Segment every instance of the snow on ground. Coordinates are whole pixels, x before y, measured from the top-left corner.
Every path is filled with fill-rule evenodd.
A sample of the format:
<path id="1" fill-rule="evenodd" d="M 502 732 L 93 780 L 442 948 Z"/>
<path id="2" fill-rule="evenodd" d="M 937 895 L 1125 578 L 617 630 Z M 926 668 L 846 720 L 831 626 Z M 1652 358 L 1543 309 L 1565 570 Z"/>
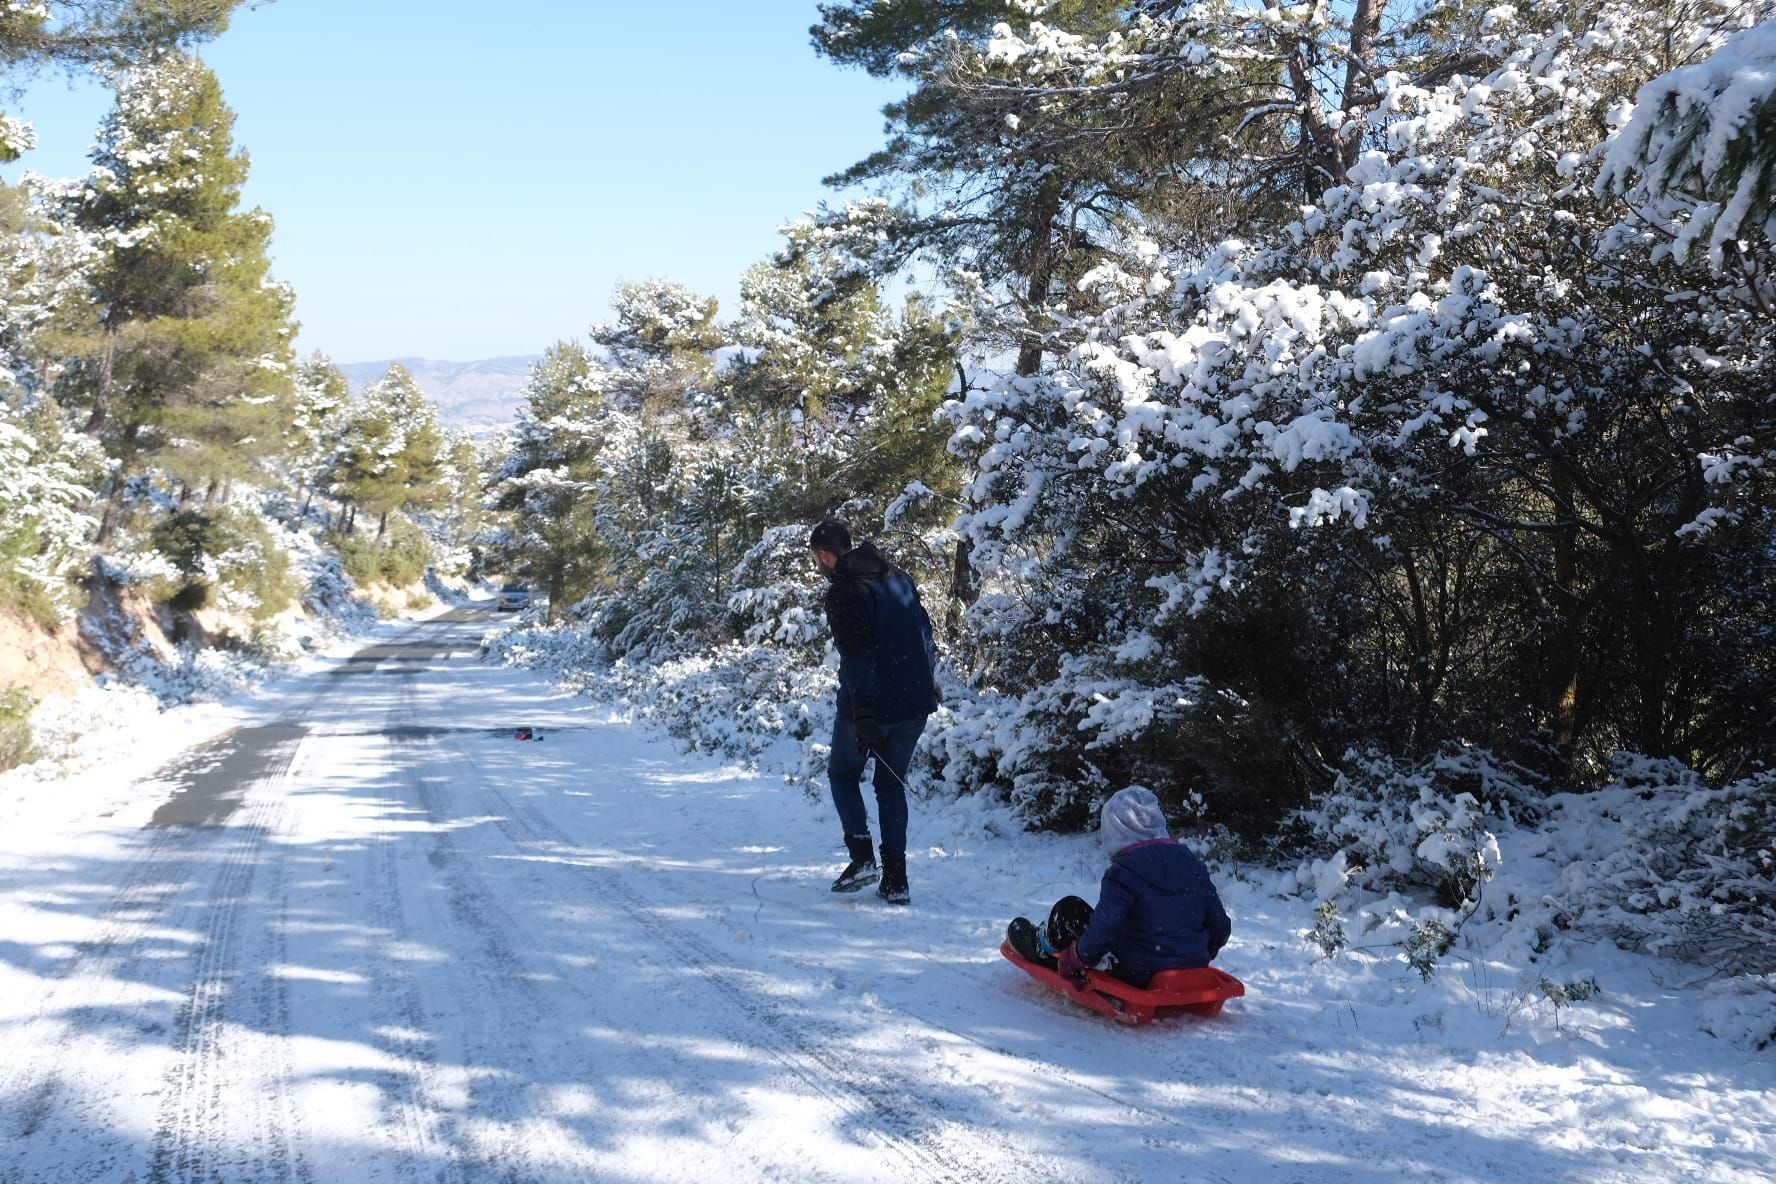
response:
<path id="1" fill-rule="evenodd" d="M 378 622 L 370 612 L 356 614 L 356 631 L 347 631 L 351 618 L 324 621 L 330 639 L 326 648 L 276 669 L 261 660 L 216 650 L 197 651 L 190 661 L 214 666 L 209 692 L 169 711 L 165 688 L 157 682 L 145 687 L 108 676 L 73 697 L 46 697 L 30 718 L 41 760 L 0 774 L 0 828 L 28 827 L 109 813 L 143 799 L 132 781 L 147 776 L 185 749 L 277 712 L 284 696 L 363 645 L 394 637 L 411 626 L 402 621 Z M 442 605 L 423 615 L 438 615 L 448 610 Z"/>
<path id="2" fill-rule="evenodd" d="M 1350 951 L 1327 963 L 1303 937 L 1312 921 L 1291 877 L 1263 869 L 1217 868 L 1235 934 L 1220 962 L 1249 988 L 1219 1016 L 1123 1029 L 1034 984 L 997 954 L 1006 921 L 1072 891 L 1092 896 L 1102 859 L 1094 838 L 1027 835 L 994 806 L 972 801 L 914 806 L 909 909 L 826 891 L 842 860 L 831 806 L 748 769 L 699 757 L 531 674 L 475 660 L 486 616 L 457 610 L 421 626 L 394 627 L 356 662 L 336 653 L 234 705 L 167 712 L 157 733 L 69 788 L 10 783 L 0 790 L 0 1180 L 677 1180 L 1768 1181 L 1776 1170 L 1776 1061 L 1702 1032 L 1693 968 L 1578 941 L 1536 968 L 1452 956 L 1428 984 L 1390 953 Z M 172 829 L 148 825 L 231 766 L 247 770 L 223 826 Z M 1537 980 L 1593 974 L 1601 994 L 1555 1011 Z M 230 727 L 238 749 L 211 747 L 154 776 L 166 752 Z M 520 724 L 543 729 L 543 743 L 511 739 Z"/>

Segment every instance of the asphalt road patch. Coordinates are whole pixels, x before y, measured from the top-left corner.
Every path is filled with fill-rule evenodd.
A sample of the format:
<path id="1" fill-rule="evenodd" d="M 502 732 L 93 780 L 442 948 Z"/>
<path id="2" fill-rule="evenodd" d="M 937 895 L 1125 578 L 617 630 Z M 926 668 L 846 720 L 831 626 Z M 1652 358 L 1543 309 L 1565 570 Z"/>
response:
<path id="1" fill-rule="evenodd" d="M 172 797 L 157 809 L 147 825 L 152 828 L 181 828 L 220 827 L 238 809 L 251 785 L 287 767 L 297 745 L 308 729 L 299 725 L 277 724 L 236 729 L 185 754 L 177 763 L 160 772 L 157 779 L 177 786 Z"/>
<path id="2" fill-rule="evenodd" d="M 480 650 L 477 644 L 421 643 L 393 643 L 382 645 L 370 646 L 348 657 L 345 662 L 360 664 L 388 661 L 428 661 L 464 653 L 476 653 Z"/>

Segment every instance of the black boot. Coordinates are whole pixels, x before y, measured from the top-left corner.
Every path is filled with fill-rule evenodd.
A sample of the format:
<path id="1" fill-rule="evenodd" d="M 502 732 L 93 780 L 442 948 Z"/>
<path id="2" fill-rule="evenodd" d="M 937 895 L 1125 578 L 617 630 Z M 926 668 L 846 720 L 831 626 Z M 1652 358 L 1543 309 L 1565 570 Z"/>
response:
<path id="1" fill-rule="evenodd" d="M 1092 905 L 1079 896 L 1067 896 L 1056 902 L 1042 931 L 1043 943 L 1052 956 L 1075 942 L 1085 931 L 1091 920 L 1094 910 Z"/>
<path id="2" fill-rule="evenodd" d="M 858 836 L 846 836 L 845 841 L 851 861 L 831 886 L 831 891 L 846 893 L 855 892 L 877 881 L 880 875 L 870 834 Z"/>
<path id="3" fill-rule="evenodd" d="M 890 852 L 884 848 L 882 855 L 882 876 L 876 892 L 886 903 L 904 905 L 910 904 L 910 891 L 908 885 L 904 852 Z"/>
<path id="4" fill-rule="evenodd" d="M 1017 917 L 1008 925 L 1007 940 L 1014 952 L 1027 961 L 1052 968 L 1056 963 L 1055 958 L 1044 952 L 1040 932 L 1034 923 L 1024 917 Z"/>

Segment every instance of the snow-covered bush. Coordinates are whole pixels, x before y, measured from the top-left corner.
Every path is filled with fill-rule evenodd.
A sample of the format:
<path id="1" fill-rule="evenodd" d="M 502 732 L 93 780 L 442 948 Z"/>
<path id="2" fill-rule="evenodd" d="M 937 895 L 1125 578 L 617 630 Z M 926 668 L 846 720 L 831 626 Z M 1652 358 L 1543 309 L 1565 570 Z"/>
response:
<path id="1" fill-rule="evenodd" d="M 345 572 L 360 585 L 384 583 L 394 587 L 406 587 L 421 580 L 433 559 L 432 545 L 425 531 L 403 515 L 393 514 L 389 517 L 385 539 L 369 533 L 334 533 L 328 541 L 339 555 Z"/>
<path id="2" fill-rule="evenodd" d="M 1037 753 L 1062 785 L 1099 762 L 1076 690 L 1127 678 L 1107 700 L 1172 704 L 1180 687 L 1195 704 L 1153 731 L 1177 737 L 1171 774 L 1141 780 L 1197 786 L 1214 809 L 1272 803 L 1271 822 L 1318 788 L 1318 754 L 1365 744 L 1416 754 L 1453 740 L 1480 744 L 1560 778 L 1604 779 L 1611 751 L 1691 752 L 1716 776 L 1774 743 L 1768 665 L 1743 660 L 1776 637 L 1776 521 L 1769 510 L 1776 428 L 1766 396 L 1776 367 L 1766 283 L 1775 259 L 1756 241 L 1742 273 L 1722 276 L 1670 249 L 1676 230 L 1597 192 L 1611 137 L 1660 63 L 1729 53 L 1768 5 L 1701 4 L 1649 21 L 1639 6 L 1607 2 L 1581 12 L 1501 5 L 1468 24 L 1449 68 L 1377 76 L 1375 106 L 1339 116 L 1350 159 L 1292 223 L 1206 249 L 1127 237 L 1046 310 L 1059 354 L 1051 370 L 985 382 L 949 405 L 953 447 L 974 469 L 959 524 L 986 592 L 966 616 L 975 685 L 1022 710 L 1018 752 Z M 1763 96 L 1753 75 L 1709 74 L 1723 146 Z M 1221 55 L 1194 7 L 1177 21 L 1181 62 Z M 1121 42 L 1056 49 L 1031 42 L 1031 72 L 1063 53 L 1115 56 Z"/>
<path id="3" fill-rule="evenodd" d="M 1373 750 L 1348 752 L 1332 787 L 1296 816 L 1316 857 L 1303 861 L 1299 879 L 1323 900 L 1334 899 L 1350 888 L 1375 895 L 1390 892 L 1427 893 L 1445 909 L 1468 908 L 1500 865 L 1501 853 L 1496 832 L 1512 821 L 1514 805 L 1532 796 L 1526 783 L 1483 753 L 1456 749 L 1423 762 L 1404 762 Z"/>
<path id="4" fill-rule="evenodd" d="M 1086 827 L 1108 795 L 1128 784 L 1152 784 L 1170 811 L 1178 812 L 1192 791 L 1188 780 L 1177 775 L 1191 760 L 1182 752 L 1201 705 L 1201 683 L 1155 683 L 1104 668 L 1110 665 L 1096 656 L 1063 656 L 1057 676 L 1018 695 L 958 691 L 928 728 L 926 743 L 936 772 L 957 792 L 987 792 L 1014 805 L 1032 824 L 1067 829 Z"/>
<path id="5" fill-rule="evenodd" d="M 1702 964 L 1724 973 L 1776 973 L 1776 817 L 1776 773 L 1765 771 L 1713 789 L 1679 762 L 1622 756 L 1611 784 L 1593 793 L 1551 797 L 1547 854 L 1562 867 L 1558 895 L 1566 919 L 1627 945 Z"/>
<path id="6" fill-rule="evenodd" d="M 808 575 L 804 529 L 788 527 L 773 529 L 737 563 L 732 579 L 741 586 L 729 599 L 730 629 L 743 639 L 672 654 L 664 639 L 640 653 L 619 654 L 606 639 L 612 604 L 594 598 L 569 612 L 570 625 L 507 631 L 490 639 L 489 652 L 519 664 L 551 667 L 584 688 L 622 699 L 639 718 L 656 722 L 697 749 L 755 759 L 782 739 L 803 743 L 829 732 L 836 679 L 826 663 L 827 637 L 817 584 Z M 624 632 L 616 632 L 615 645 L 628 645 Z"/>
<path id="7" fill-rule="evenodd" d="M 1485 750 L 1452 745 L 1429 759 L 1407 762 L 1372 749 L 1347 751 L 1332 785 L 1294 815 L 1284 830 L 1286 848 L 1301 852 L 1294 879 L 1303 896 L 1316 902 L 1315 921 L 1305 938 L 1330 958 L 1349 945 L 1393 949 L 1424 982 L 1435 976 L 1443 960 L 1479 924 L 1486 931 L 1480 942 L 1502 946 L 1508 940 L 1514 952 L 1532 960 L 1547 947 L 1546 915 L 1519 906 L 1530 890 L 1507 874 L 1502 889 L 1490 893 L 1487 887 L 1506 867 L 1504 844 L 1520 841 L 1540 817 L 1538 802 L 1546 791 L 1529 772 L 1501 761 Z"/>
<path id="8" fill-rule="evenodd" d="M 255 507 L 244 502 L 210 511 L 185 510 L 157 522 L 150 536 L 154 549 L 169 561 L 181 577 L 166 599 L 181 609 L 195 609 L 214 604 L 225 611 L 244 615 L 261 622 L 287 609 L 298 597 L 300 586 L 287 553 L 274 536 L 270 521 Z"/>
<path id="9" fill-rule="evenodd" d="M 26 693 L 19 688 L 5 687 L 0 689 L 0 773 L 35 759 L 35 740 L 28 720 L 31 710 L 35 705 Z"/>
<path id="10" fill-rule="evenodd" d="M 1726 993 L 1757 996 L 1759 977 L 1776 969 L 1776 779 L 1766 772 L 1715 788 L 1678 762 L 1620 754 L 1611 784 L 1591 792 L 1549 794 L 1519 769 L 1500 764 L 1483 752 L 1465 749 L 1414 766 L 1369 753 L 1351 755 L 1336 786 L 1297 819 L 1303 835 L 1316 845 L 1296 870 L 1296 884 L 1321 907 L 1308 939 L 1329 955 L 1345 947 L 1394 948 L 1427 978 L 1451 949 L 1534 964 L 1564 947 L 1566 935 L 1576 934 L 1695 963 L 1719 975 L 1746 979 Z M 1755 999 L 1742 1005 L 1762 1015 Z"/>
<path id="11" fill-rule="evenodd" d="M 823 603 L 824 585 L 810 578 L 806 528 L 799 524 L 769 528 L 736 565 L 733 576 L 736 589 L 727 599 L 732 629 L 749 645 L 773 647 L 800 652 L 809 663 L 823 663 L 828 635 Z"/>
<path id="12" fill-rule="evenodd" d="M 567 685 L 606 700 L 623 703 L 636 718 L 657 724 L 692 748 L 757 761 L 784 740 L 798 747 L 786 747 L 774 758 L 787 766 L 798 766 L 801 749 L 818 744 L 830 733 L 836 677 L 832 670 L 794 650 L 732 643 L 701 653 L 649 661 L 615 659 L 594 632 L 572 620 L 554 625 L 527 625 L 495 632 L 483 645 L 488 657 L 515 665 L 554 673 Z"/>
<path id="13" fill-rule="evenodd" d="M 1710 983 L 1705 987 L 1702 1005 L 1702 1028 L 1712 1034 L 1747 1050 L 1765 1050 L 1776 1044 L 1776 974 L 1738 976 Z"/>
<path id="14" fill-rule="evenodd" d="M 52 406 L 41 405 L 24 413 L 0 396 L 0 601 L 52 628 L 69 618 L 77 603 L 71 580 L 84 569 L 98 521 L 84 509 L 94 499 L 89 483 L 99 470 L 96 444 L 66 427 Z"/>
<path id="15" fill-rule="evenodd" d="M 299 583 L 298 602 L 312 632 L 296 637 L 298 644 L 312 646 L 313 638 L 343 636 L 370 628 L 377 621 L 376 609 L 360 595 L 345 571 L 341 555 L 326 544 L 304 519 L 299 506 L 279 493 L 265 492 L 260 507 L 279 548 L 288 555 Z"/>
<path id="16" fill-rule="evenodd" d="M 665 662 L 649 671 L 638 671 L 627 697 L 642 718 L 656 719 L 694 748 L 755 760 L 782 740 L 801 745 L 821 742 L 831 729 L 836 676 L 824 666 L 810 666 L 792 652 L 731 643 L 708 654 Z M 621 679 L 628 672 L 621 663 L 612 674 Z"/>

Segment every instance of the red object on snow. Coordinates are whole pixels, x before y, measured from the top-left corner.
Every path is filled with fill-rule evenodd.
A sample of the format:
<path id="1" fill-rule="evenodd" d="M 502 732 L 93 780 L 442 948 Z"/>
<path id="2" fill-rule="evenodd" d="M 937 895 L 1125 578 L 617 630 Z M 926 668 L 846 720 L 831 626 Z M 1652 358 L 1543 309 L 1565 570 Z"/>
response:
<path id="1" fill-rule="evenodd" d="M 1139 988 L 1103 972 L 1089 970 L 1087 986 L 1078 991 L 1054 969 L 1024 959 L 1006 942 L 999 947 L 1004 957 L 1033 978 L 1083 1006 L 1130 1025 L 1144 1024 L 1159 1016 L 1184 1013 L 1213 1017 L 1221 1012 L 1225 1000 L 1245 995 L 1244 984 L 1232 975 L 1212 967 L 1160 971 L 1147 988 Z"/>

